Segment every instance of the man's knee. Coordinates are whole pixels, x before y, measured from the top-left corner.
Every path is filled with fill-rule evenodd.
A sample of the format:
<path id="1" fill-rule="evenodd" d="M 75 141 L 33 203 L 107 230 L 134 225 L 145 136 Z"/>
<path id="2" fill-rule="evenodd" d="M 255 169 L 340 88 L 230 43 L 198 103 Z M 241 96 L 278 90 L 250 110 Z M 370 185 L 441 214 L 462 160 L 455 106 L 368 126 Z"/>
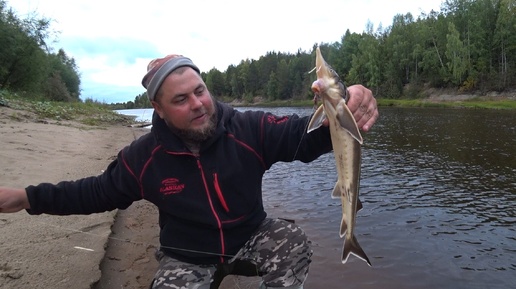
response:
<path id="1" fill-rule="evenodd" d="M 182 262 L 167 256 L 160 251 L 158 251 L 155 256 L 159 262 L 159 267 L 156 273 L 151 287 L 152 289 L 171 288 L 190 289 L 194 288 L 199 289 L 208 289 L 213 278 L 213 275 L 216 269 L 214 265 L 199 265 Z"/>
<path id="2" fill-rule="evenodd" d="M 271 248 L 273 252 L 274 251 L 278 251 L 284 253 L 286 257 L 292 257 L 299 256 L 300 258 L 311 257 L 313 251 L 312 250 L 311 243 L 303 230 L 298 225 L 294 224 L 294 223 L 279 219 L 274 221 L 270 228 L 271 239 L 275 240 L 277 244 L 275 247 Z"/>

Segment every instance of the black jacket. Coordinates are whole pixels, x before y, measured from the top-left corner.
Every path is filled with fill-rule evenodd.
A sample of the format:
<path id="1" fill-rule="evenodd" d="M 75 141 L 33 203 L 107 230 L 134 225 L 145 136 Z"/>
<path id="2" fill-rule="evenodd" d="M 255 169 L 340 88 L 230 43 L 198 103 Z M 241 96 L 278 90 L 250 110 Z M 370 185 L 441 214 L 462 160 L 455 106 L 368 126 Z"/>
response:
<path id="1" fill-rule="evenodd" d="M 152 202 L 159 208 L 160 240 L 162 250 L 168 255 L 182 261 L 200 264 L 213 264 L 222 262 L 238 251 L 266 216 L 262 202 L 262 176 L 276 162 L 298 160 L 308 162 L 331 150 L 331 142 L 328 128 L 321 128 L 307 135 L 306 130 L 309 117 L 300 118 L 296 115 L 281 117 L 258 111 L 240 112 L 222 103 L 216 103 L 218 118 L 217 130 L 214 136 L 201 145 L 199 156 L 192 154 L 178 137 L 172 133 L 161 118 L 154 114 L 152 131 L 123 149 L 102 175 L 86 178 L 71 182 L 67 181 L 54 185 L 46 183 L 26 188 L 31 208 L 29 214 L 86 214 L 126 208 L 133 202 L 142 199 Z"/>

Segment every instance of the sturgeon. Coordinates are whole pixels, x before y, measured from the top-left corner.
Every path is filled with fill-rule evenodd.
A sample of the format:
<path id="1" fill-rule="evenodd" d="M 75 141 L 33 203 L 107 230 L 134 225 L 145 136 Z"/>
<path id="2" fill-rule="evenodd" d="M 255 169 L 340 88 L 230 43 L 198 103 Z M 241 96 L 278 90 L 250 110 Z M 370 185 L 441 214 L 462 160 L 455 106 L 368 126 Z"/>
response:
<path id="1" fill-rule="evenodd" d="M 342 217 L 340 229 L 340 238 L 345 237 L 342 255 L 342 264 L 346 263 L 351 253 L 364 261 L 371 267 L 371 264 L 367 256 L 359 244 L 354 234 L 356 214 L 362 207 L 359 197 L 359 189 L 361 158 L 361 147 L 363 140 L 353 115 L 345 103 L 348 96 L 346 88 L 336 72 L 327 64 L 322 55 L 319 46 L 316 50 L 316 68 L 317 80 L 313 82 L 311 88 L 317 98 L 322 98 L 322 103 L 311 118 L 308 128 L 308 133 L 320 127 L 327 118 L 329 125 L 338 178 L 332 193 L 332 198 L 340 198 L 342 205 Z"/>

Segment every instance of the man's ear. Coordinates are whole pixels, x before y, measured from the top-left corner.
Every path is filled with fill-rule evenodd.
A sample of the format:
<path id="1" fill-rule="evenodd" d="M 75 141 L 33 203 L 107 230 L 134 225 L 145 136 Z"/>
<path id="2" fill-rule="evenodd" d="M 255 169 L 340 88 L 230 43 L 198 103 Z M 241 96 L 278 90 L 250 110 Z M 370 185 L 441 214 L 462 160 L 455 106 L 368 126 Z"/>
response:
<path id="1" fill-rule="evenodd" d="M 155 101 L 151 101 L 151 103 L 155 111 L 160 117 L 162 120 L 163 118 L 163 111 L 160 104 L 159 103 Z"/>

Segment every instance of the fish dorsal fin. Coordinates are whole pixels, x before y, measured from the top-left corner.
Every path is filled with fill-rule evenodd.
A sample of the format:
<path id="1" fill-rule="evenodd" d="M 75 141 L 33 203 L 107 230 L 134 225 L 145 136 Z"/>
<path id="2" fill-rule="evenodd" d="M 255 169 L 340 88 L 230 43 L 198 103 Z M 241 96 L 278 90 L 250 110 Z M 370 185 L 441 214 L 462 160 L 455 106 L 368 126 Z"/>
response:
<path id="1" fill-rule="evenodd" d="M 355 139 L 361 144 L 364 143 L 353 115 L 343 100 L 336 106 L 336 117 L 339 122 L 340 126 L 344 129 Z"/>
<path id="2" fill-rule="evenodd" d="M 323 105 L 320 105 L 319 107 L 313 115 L 311 119 L 307 129 L 307 133 L 309 133 L 318 128 L 321 126 L 326 118 L 326 114 L 325 116 Z"/>

